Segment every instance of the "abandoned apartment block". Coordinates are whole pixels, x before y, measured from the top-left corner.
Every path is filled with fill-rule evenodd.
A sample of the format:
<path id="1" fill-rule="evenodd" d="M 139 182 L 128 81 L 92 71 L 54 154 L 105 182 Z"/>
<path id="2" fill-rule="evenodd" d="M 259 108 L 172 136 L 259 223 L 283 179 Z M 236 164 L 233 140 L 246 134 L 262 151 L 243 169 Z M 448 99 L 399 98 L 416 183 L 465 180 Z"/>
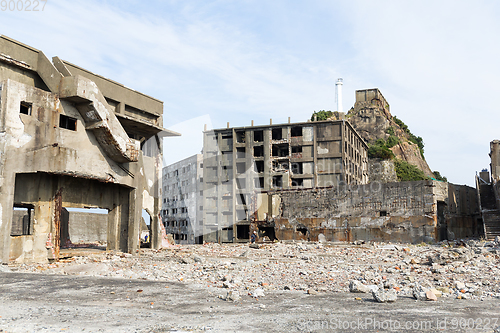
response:
<path id="1" fill-rule="evenodd" d="M 3 36 L 0 42 L 0 262 L 11 260 L 30 262 L 45 262 L 49 259 L 56 259 L 67 245 L 79 240 L 105 239 L 107 249 L 133 253 L 138 249 L 141 214 L 144 208 L 151 216 L 151 243 L 154 248 L 159 246 L 160 200 L 162 157 L 161 137 L 178 134 L 162 129 L 164 103 L 55 57 L 50 61 L 43 52 Z M 78 228 L 67 223 L 80 223 L 78 219 L 70 219 L 65 208 L 99 208 L 108 211 L 106 218 L 92 219 L 88 228 Z M 94 237 L 80 234 L 86 231 L 94 233 Z"/>
<path id="2" fill-rule="evenodd" d="M 273 189 L 293 189 L 327 187 L 342 184 L 364 184 L 368 182 L 367 165 L 367 145 L 347 121 L 342 120 L 326 121 L 219 129 L 205 132 L 203 151 L 204 166 L 203 171 L 204 186 L 203 193 L 203 203 L 204 241 L 235 242 L 249 240 L 250 224 L 249 216 L 253 214 L 249 209 L 254 192 L 267 191 Z"/>
<path id="3" fill-rule="evenodd" d="M 162 184 L 163 188 L 162 219 L 167 234 L 171 234 L 175 242 L 179 244 L 203 244 L 203 156 L 198 154 L 164 167 Z"/>

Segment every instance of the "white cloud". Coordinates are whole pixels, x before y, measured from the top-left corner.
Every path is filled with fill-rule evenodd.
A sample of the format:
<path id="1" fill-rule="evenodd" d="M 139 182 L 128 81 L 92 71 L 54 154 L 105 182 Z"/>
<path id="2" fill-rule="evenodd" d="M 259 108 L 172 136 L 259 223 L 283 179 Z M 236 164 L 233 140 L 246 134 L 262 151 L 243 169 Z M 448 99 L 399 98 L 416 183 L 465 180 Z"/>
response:
<path id="1" fill-rule="evenodd" d="M 344 106 L 347 110 L 354 102 L 354 89 L 379 87 L 390 104 L 392 112 L 407 123 L 414 133 L 423 137 L 426 144 L 426 155 L 430 165 L 455 182 L 472 184 L 471 175 L 488 165 L 488 142 L 497 137 L 496 125 L 500 120 L 500 115 L 496 110 L 496 80 L 500 73 L 500 47 L 495 43 L 500 31 L 498 20 L 499 8 L 495 1 L 421 1 L 417 2 L 387 1 L 383 3 L 370 1 L 313 1 L 305 3 L 246 1 L 212 1 L 203 3 L 186 1 L 153 2 L 140 5 L 134 1 L 84 2 L 69 2 L 50 0 L 43 13 L 1 13 L 0 32 L 42 50 L 49 56 L 55 55 L 164 101 L 166 127 L 208 114 L 215 127 L 224 127 L 228 120 L 232 126 L 246 126 L 253 120 L 258 124 L 286 122 L 289 115 L 295 121 L 305 121 L 314 110 L 334 109 L 334 85 L 338 77 L 344 77 Z M 169 138 L 165 140 L 186 140 L 192 128 L 188 126 L 181 139 Z M 186 146 L 200 148 L 199 136 Z M 171 150 L 168 156 L 179 161 L 182 151 L 177 155 Z"/>

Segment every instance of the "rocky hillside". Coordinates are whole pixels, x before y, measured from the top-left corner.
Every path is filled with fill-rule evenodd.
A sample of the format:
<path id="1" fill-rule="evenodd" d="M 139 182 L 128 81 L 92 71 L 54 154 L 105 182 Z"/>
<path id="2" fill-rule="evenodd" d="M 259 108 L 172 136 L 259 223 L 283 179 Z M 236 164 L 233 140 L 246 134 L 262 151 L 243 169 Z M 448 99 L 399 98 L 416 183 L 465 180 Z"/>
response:
<path id="1" fill-rule="evenodd" d="M 397 158 L 413 165 L 423 171 L 426 176 L 434 177 L 432 172 L 427 163 L 423 157 L 423 146 L 422 139 L 413 135 L 402 121 L 391 115 L 388 103 L 378 89 L 356 90 L 356 101 L 354 107 L 350 109 L 346 116 L 349 121 L 366 142 L 372 145 L 388 147 Z"/>

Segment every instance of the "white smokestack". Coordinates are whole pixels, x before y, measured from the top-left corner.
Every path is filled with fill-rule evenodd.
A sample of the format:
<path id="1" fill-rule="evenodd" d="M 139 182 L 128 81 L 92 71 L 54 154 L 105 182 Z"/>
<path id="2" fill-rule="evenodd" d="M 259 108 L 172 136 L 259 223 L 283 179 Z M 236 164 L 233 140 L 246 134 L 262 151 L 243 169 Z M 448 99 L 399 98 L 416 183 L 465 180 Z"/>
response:
<path id="1" fill-rule="evenodd" d="M 336 96 L 337 110 L 335 111 L 342 112 L 343 112 L 342 99 L 342 91 L 343 79 L 339 77 L 336 83 Z"/>

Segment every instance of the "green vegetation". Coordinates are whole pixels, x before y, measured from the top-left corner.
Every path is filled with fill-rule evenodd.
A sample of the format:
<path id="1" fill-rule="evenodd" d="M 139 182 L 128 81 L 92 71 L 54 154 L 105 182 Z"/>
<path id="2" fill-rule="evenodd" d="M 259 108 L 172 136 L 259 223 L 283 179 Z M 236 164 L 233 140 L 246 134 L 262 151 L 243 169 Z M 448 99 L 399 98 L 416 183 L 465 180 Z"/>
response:
<path id="1" fill-rule="evenodd" d="M 447 178 L 443 176 L 438 172 L 440 171 L 433 171 L 434 176 L 435 176 L 434 178 L 439 181 L 448 182 Z"/>
<path id="2" fill-rule="evenodd" d="M 399 159 L 394 159 L 394 164 L 397 177 L 399 181 L 415 181 L 428 179 L 424 172 L 415 166 L 404 161 Z"/>
<path id="3" fill-rule="evenodd" d="M 380 145 L 376 143 L 374 144 L 370 144 L 369 146 L 368 153 L 368 157 L 371 158 L 391 159 L 395 156 L 394 155 L 390 149 L 385 146 L 385 144 L 381 145 Z M 384 140 L 380 139 L 378 139 L 382 141 Z"/>
<path id="4" fill-rule="evenodd" d="M 374 158 L 389 159 L 394 158 L 394 154 L 390 149 L 399 143 L 399 139 L 395 135 L 390 135 L 388 139 L 385 142 L 383 139 L 379 139 L 373 144 L 369 144 L 368 157 L 370 158 Z"/>
<path id="5" fill-rule="evenodd" d="M 334 117 L 338 119 L 340 115 L 338 111 L 336 111 L 332 112 L 332 111 L 321 110 L 319 111 L 314 111 L 311 117 L 311 121 L 314 121 L 314 117 L 316 114 L 316 117 L 317 121 L 321 121 L 326 120 L 329 118 Z"/>
<path id="6" fill-rule="evenodd" d="M 393 116 L 393 119 L 396 124 L 409 136 L 409 141 L 413 142 L 414 143 L 419 147 L 420 153 L 423 159 L 425 160 L 424 153 L 424 145 L 423 140 L 420 136 L 416 136 L 412 133 L 411 132 L 406 124 L 395 116 Z"/>
<path id="7" fill-rule="evenodd" d="M 385 132 L 390 135 L 391 135 L 395 136 L 395 132 L 393 127 L 388 127 L 390 128 L 387 128 Z"/>

